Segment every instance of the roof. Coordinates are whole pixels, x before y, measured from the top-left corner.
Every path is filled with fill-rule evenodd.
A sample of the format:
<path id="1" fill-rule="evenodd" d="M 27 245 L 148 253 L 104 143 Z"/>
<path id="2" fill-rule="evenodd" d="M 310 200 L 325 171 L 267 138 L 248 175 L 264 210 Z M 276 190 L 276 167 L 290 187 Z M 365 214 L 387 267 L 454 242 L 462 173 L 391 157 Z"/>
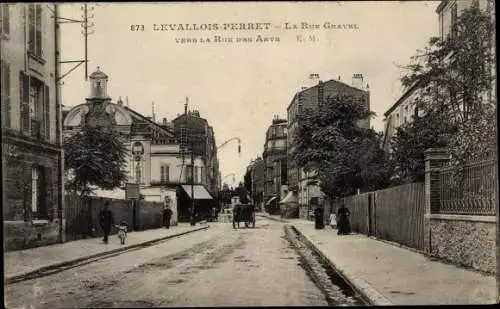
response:
<path id="1" fill-rule="evenodd" d="M 415 90 L 417 90 L 419 85 L 421 85 L 422 81 L 423 80 L 419 80 L 415 82 L 409 87 L 408 87 L 401 97 L 396 101 L 396 103 L 391 106 L 384 114 L 385 118 L 386 117 L 408 98 Z"/>
<path id="2" fill-rule="evenodd" d="M 127 106 L 121 106 L 123 107 L 128 111 L 140 118 L 162 130 L 175 137 L 175 136 L 174 132 L 164 126 L 159 124 L 155 122 L 143 115 L 139 113 Z"/>
<path id="3" fill-rule="evenodd" d="M 338 80 L 334 79 L 330 79 L 330 80 L 323 82 L 320 81 L 320 83 L 322 83 L 324 85 L 331 83 L 339 84 L 345 87 L 348 87 L 353 89 L 356 90 L 364 92 L 368 92 L 367 90 L 361 89 L 348 84 Z M 297 92 L 294 96 L 292 100 L 288 106 L 287 109 L 288 110 L 295 100 L 297 96 L 301 93 L 305 92 L 318 87 L 319 84 L 317 84 L 313 86 Z"/>
<path id="4" fill-rule="evenodd" d="M 97 67 L 96 71 L 95 71 L 89 75 L 89 78 L 94 79 L 108 79 L 108 74 L 107 76 L 104 72 L 100 71 L 99 67 Z"/>

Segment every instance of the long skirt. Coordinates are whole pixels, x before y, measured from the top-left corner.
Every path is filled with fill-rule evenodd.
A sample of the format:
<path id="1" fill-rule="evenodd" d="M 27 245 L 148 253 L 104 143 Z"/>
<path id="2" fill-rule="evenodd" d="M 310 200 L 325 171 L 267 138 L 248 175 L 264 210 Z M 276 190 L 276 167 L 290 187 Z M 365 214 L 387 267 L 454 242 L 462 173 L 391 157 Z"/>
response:
<path id="1" fill-rule="evenodd" d="M 343 235 L 350 234 L 351 232 L 350 222 L 348 218 L 344 216 L 340 216 L 337 223 L 338 225 L 338 233 L 339 235 Z"/>

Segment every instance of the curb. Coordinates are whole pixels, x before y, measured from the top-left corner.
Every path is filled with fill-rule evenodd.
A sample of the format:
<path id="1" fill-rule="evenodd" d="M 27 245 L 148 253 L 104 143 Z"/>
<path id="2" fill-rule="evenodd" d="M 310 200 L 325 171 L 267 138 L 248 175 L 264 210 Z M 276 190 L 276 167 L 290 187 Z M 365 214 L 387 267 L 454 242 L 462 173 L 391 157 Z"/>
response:
<path id="1" fill-rule="evenodd" d="M 298 228 L 296 226 L 292 225 L 295 229 L 311 246 L 313 250 L 317 253 L 326 261 L 330 264 L 352 289 L 356 291 L 366 301 L 371 305 L 378 306 L 390 306 L 395 305 L 390 301 L 363 279 L 349 274 L 344 270 L 340 268 L 316 245 L 315 245 L 313 241 Z"/>
<path id="2" fill-rule="evenodd" d="M 4 284 L 9 284 L 30 279 L 32 277 L 36 278 L 36 274 L 56 269 L 63 267 L 70 266 L 88 260 L 114 254 L 120 252 L 140 247 L 144 247 L 152 244 L 158 242 L 172 238 L 184 235 L 209 228 L 209 226 L 204 226 L 199 228 L 198 228 L 175 234 L 170 235 L 139 243 L 132 245 L 126 246 L 103 252 L 101 252 L 83 257 L 56 263 L 41 267 L 37 269 L 28 271 L 20 274 L 10 276 L 4 278 Z"/>
<path id="3" fill-rule="evenodd" d="M 258 216 L 266 218 L 272 220 L 285 223 L 289 223 L 289 221 L 282 219 L 280 219 L 264 215 L 259 215 L 261 214 L 257 215 Z"/>

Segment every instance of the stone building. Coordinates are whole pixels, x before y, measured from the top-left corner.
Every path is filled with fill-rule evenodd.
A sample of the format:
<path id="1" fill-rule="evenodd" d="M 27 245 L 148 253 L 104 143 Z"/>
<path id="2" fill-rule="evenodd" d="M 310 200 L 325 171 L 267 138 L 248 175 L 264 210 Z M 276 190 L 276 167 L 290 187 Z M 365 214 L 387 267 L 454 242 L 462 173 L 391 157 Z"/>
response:
<path id="1" fill-rule="evenodd" d="M 265 161 L 261 157 L 257 157 L 256 159 L 251 162 L 247 168 L 247 172 L 250 176 L 252 187 L 252 200 L 255 207 L 260 210 L 263 209 L 265 177 Z"/>
<path id="2" fill-rule="evenodd" d="M 61 122 L 59 75 L 59 29 L 54 20 L 59 6 L 52 4 L 43 4 L 2 3 L 1 7 L 0 60 L 1 73 L 2 173 L 2 200 L 4 224 L 4 243 L 7 250 L 51 244 L 64 241 L 63 163 L 61 141 Z"/>
<path id="3" fill-rule="evenodd" d="M 291 102 L 287 108 L 288 132 L 287 141 L 287 159 L 288 189 L 298 201 L 300 209 L 300 216 L 305 219 L 308 215 L 308 212 L 312 210 L 311 203 L 320 203 L 324 197 L 315 176 L 315 170 L 305 174 L 304 169 L 299 168 L 293 158 L 293 154 L 296 149 L 295 137 L 299 129 L 299 117 L 305 108 L 316 108 L 330 97 L 344 94 L 358 97 L 362 97 L 368 110 L 370 109 L 370 93 L 367 84 L 365 88 L 363 81 L 363 75 L 354 73 L 351 86 L 338 80 L 333 79 L 325 82 L 319 81 L 317 85 L 302 90 L 295 94 Z M 359 122 L 360 127 L 370 128 L 370 119 L 365 119 Z"/>
<path id="4" fill-rule="evenodd" d="M 265 178 L 263 200 L 267 206 L 274 206 L 276 209 L 282 197 L 281 190 L 282 185 L 286 185 L 287 175 L 286 171 L 287 163 L 286 153 L 287 131 L 287 119 L 281 119 L 276 115 L 266 132 L 266 138 L 262 157 L 265 164 Z"/>

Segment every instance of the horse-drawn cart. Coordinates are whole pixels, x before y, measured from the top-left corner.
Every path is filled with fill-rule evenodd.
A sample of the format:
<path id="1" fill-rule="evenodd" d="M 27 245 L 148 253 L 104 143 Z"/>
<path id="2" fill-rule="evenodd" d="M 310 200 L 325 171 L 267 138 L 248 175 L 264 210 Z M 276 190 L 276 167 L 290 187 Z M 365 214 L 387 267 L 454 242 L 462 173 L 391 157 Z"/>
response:
<path id="1" fill-rule="evenodd" d="M 250 204 L 236 204 L 233 209 L 233 228 L 239 227 L 240 222 L 244 222 L 246 228 L 247 227 L 248 228 L 251 224 L 252 228 L 255 228 L 255 213 L 254 206 Z"/>

